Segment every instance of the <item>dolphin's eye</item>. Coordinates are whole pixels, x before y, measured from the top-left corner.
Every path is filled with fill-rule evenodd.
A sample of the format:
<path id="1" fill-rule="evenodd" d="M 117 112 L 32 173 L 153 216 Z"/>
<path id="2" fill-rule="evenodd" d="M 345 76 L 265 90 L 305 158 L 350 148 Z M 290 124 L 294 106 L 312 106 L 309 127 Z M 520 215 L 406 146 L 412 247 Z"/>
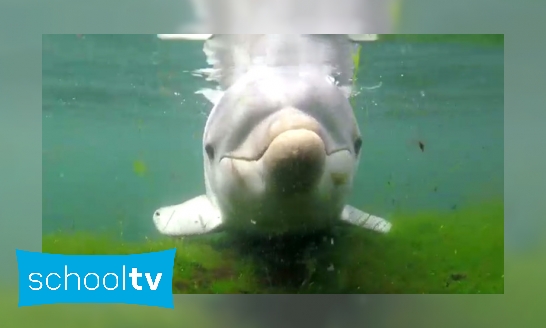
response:
<path id="1" fill-rule="evenodd" d="M 356 155 L 358 155 L 361 149 L 362 145 L 362 140 L 360 137 L 356 139 L 354 143 L 354 150 Z"/>
<path id="2" fill-rule="evenodd" d="M 205 147 L 205 151 L 210 160 L 213 160 L 214 158 L 214 147 L 212 145 L 208 144 Z"/>

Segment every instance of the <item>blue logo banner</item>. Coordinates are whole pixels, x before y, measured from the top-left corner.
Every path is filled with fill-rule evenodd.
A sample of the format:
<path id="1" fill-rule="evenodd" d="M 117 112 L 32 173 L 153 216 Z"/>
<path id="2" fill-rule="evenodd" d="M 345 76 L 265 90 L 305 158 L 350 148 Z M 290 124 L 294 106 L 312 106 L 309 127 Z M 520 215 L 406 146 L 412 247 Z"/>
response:
<path id="1" fill-rule="evenodd" d="M 19 274 L 19 306 L 28 306 L 59 303 L 119 303 L 170 308 L 174 308 L 172 289 L 172 278 L 176 249 L 141 254 L 121 255 L 64 255 L 16 250 Z"/>

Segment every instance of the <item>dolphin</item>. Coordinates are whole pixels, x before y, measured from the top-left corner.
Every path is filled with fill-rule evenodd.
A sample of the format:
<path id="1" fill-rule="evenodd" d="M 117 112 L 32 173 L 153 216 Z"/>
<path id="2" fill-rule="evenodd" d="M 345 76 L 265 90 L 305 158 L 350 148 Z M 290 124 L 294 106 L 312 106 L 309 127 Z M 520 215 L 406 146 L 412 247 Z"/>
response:
<path id="1" fill-rule="evenodd" d="M 364 228 L 383 233 L 389 232 L 392 225 L 388 221 L 347 204 L 362 152 L 362 136 L 349 99 L 352 95 L 354 41 L 367 38 L 344 35 L 233 35 L 203 34 L 199 36 L 163 37 L 169 39 L 203 39 L 207 61 L 212 67 L 206 74 L 208 80 L 214 81 L 219 87 L 200 91 L 213 105 L 205 124 L 202 144 L 205 193 L 175 205 L 159 207 L 153 214 L 153 222 L 159 233 L 173 237 L 200 235 L 223 231 L 229 231 L 271 236 L 292 233 L 303 233 L 326 229 L 342 224 Z"/>

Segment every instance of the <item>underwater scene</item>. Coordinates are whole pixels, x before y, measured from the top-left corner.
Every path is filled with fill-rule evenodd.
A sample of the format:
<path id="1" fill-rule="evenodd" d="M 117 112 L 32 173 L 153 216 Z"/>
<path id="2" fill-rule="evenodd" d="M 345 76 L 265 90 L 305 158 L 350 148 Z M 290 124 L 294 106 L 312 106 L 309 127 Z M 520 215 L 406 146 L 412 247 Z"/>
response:
<path id="1" fill-rule="evenodd" d="M 357 42 L 351 55 L 354 71 L 349 99 L 359 129 L 356 168 L 346 203 L 358 213 L 368 214 L 389 224 L 389 229 L 366 228 L 355 223 L 324 228 L 292 231 L 281 220 L 268 222 L 272 230 L 289 229 L 285 234 L 252 234 L 257 223 L 251 218 L 237 230 L 202 228 L 202 233 L 179 233 L 158 229 L 157 217 L 167 206 L 184 203 L 207 193 L 203 165 L 222 149 L 209 147 L 204 129 L 216 101 L 217 83 L 207 73 L 211 66 L 200 40 L 162 40 L 155 35 L 83 35 L 44 35 L 42 42 L 42 131 L 43 135 L 42 176 L 42 252 L 62 254 L 127 254 L 176 249 L 172 288 L 176 294 L 314 294 L 504 293 L 504 39 L 502 35 L 379 35 L 377 39 Z M 227 143 L 238 133 L 230 124 L 245 117 L 236 114 L 221 118 L 213 128 L 217 140 Z M 247 213 L 254 200 L 232 194 L 234 213 Z M 283 181 L 302 187 L 313 168 L 306 167 Z M 351 124 L 333 125 L 340 129 L 331 135 L 342 135 L 355 127 Z M 289 208 L 271 208 L 264 211 L 281 213 Z M 216 191 L 221 199 L 227 187 Z M 347 179 L 331 175 L 334 182 Z M 314 212 L 324 212 L 320 205 Z M 297 88 L 285 92 L 298 93 Z"/>

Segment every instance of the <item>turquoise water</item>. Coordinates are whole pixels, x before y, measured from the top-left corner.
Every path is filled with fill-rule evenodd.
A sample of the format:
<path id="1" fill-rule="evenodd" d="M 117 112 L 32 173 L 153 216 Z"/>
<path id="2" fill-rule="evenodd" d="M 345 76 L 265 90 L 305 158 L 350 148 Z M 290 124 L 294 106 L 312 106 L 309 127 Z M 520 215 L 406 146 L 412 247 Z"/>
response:
<path id="1" fill-rule="evenodd" d="M 51 35 L 43 37 L 43 229 L 46 233 L 60 229 L 93 230 L 97 231 L 119 229 L 127 238 L 156 237 L 151 218 L 154 210 L 163 205 L 178 203 L 204 192 L 202 165 L 201 138 L 207 114 L 212 107 L 205 98 L 193 92 L 210 84 L 190 72 L 207 66 L 200 42 L 162 42 L 151 35 Z M 502 46 L 442 42 L 410 43 L 398 41 L 364 43 L 357 86 L 362 89 L 355 101 L 355 109 L 364 137 L 363 154 L 350 203 L 369 212 L 389 218 L 395 211 L 452 210 L 464 204 L 502 196 L 504 184 L 503 116 L 504 58 Z M 143 164 L 146 169 L 134 172 L 135 162 Z M 419 148 L 419 141 L 425 144 L 424 151 Z"/>

